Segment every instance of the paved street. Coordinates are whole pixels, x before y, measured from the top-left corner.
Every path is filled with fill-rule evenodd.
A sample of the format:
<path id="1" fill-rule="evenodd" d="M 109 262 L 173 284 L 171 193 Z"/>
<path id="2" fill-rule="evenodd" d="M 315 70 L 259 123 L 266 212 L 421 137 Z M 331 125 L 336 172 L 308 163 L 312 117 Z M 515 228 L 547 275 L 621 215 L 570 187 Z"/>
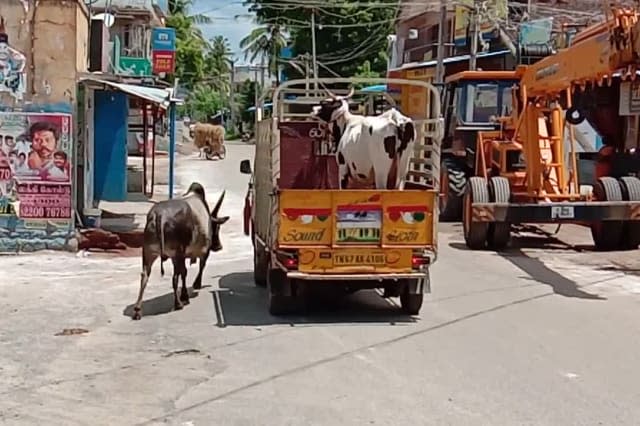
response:
<path id="1" fill-rule="evenodd" d="M 227 159 L 215 163 L 184 155 L 178 159 L 178 182 L 183 190 L 195 179 L 204 184 L 211 199 L 228 190 L 222 212 L 233 217 L 222 229 L 223 252 L 211 256 L 202 289 L 182 311 L 172 312 L 170 272 L 161 279 L 157 263 L 145 296 L 144 317 L 137 323 L 128 318 L 139 287 L 140 258 L 92 254 L 88 256 L 53 253 L 0 257 L 0 424 L 15 425 L 347 425 L 636 425 L 640 416 L 640 321 L 640 286 L 638 253 L 606 254 L 589 252 L 590 236 L 585 228 L 567 227 L 560 230 L 560 242 L 521 237 L 507 254 L 465 251 L 459 224 L 441 224 L 439 259 L 432 272 L 432 291 L 417 319 L 400 315 L 398 306 L 366 291 L 313 310 L 306 315 L 280 320 L 267 314 L 265 290 L 253 286 L 250 240 L 242 234 L 242 205 L 248 177 L 238 174 L 239 160 L 252 157 L 253 146 L 229 142 Z M 221 297 L 227 328 L 217 327 L 213 291 L 219 287 L 227 290 Z M 76 328 L 82 334 L 56 335 L 64 330 Z M 189 281 L 196 276 L 192 266 Z"/>

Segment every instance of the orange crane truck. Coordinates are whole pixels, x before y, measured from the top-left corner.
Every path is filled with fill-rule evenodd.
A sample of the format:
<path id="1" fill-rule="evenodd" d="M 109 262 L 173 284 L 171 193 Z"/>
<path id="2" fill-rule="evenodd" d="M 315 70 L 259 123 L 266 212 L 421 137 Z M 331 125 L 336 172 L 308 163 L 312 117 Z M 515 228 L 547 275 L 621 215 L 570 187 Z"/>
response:
<path id="1" fill-rule="evenodd" d="M 514 90 L 512 115 L 496 118 L 497 130 L 482 130 L 477 134 L 474 176 L 469 179 L 463 202 L 463 229 L 467 247 L 474 249 L 503 249 L 510 240 L 511 224 L 526 223 L 576 223 L 590 226 L 595 247 L 600 250 L 614 250 L 639 247 L 640 241 L 640 160 L 638 146 L 640 131 L 640 85 L 635 81 L 640 60 L 640 30 L 639 11 L 634 8 L 609 7 L 605 21 L 587 28 L 576 35 L 570 46 L 531 65 L 518 67 L 515 73 L 520 85 Z M 564 135 L 566 124 L 578 124 L 586 119 L 603 138 L 604 145 L 599 154 L 593 182 L 588 186 L 580 179 L 574 139 L 569 153 L 565 152 Z"/>

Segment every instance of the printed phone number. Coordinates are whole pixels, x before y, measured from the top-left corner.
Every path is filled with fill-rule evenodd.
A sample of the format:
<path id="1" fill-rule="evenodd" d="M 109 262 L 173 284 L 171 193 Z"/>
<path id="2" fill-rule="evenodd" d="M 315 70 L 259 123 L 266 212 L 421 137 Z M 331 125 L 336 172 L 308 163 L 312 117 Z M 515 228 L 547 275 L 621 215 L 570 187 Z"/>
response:
<path id="1" fill-rule="evenodd" d="M 71 209 L 67 207 L 53 207 L 31 206 L 20 205 L 20 218 L 39 218 L 43 219 L 66 218 L 71 218 Z"/>
<path id="2" fill-rule="evenodd" d="M 11 180 L 12 178 L 12 173 L 10 168 L 0 168 L 0 180 Z"/>

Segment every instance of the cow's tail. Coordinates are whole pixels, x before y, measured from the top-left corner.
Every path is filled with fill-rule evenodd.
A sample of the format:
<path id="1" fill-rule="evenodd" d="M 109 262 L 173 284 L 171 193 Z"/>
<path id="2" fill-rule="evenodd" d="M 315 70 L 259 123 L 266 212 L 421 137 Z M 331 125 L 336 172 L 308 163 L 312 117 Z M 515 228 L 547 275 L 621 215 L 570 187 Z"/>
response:
<path id="1" fill-rule="evenodd" d="M 158 233 L 160 244 L 160 266 L 161 276 L 164 276 L 164 269 L 163 265 L 164 261 L 164 247 L 165 243 L 164 238 L 164 225 L 161 214 L 156 214 L 155 220 L 156 222 L 156 228 Z"/>

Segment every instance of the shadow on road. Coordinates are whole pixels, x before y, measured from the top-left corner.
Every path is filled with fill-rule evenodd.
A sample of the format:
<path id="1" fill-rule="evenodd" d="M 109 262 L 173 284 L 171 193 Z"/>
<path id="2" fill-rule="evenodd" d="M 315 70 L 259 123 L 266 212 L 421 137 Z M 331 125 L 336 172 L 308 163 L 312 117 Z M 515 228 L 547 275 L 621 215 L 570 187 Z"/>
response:
<path id="1" fill-rule="evenodd" d="M 142 309 L 142 316 L 155 316 L 169 313 L 173 311 L 174 299 L 173 290 L 172 292 L 147 300 L 143 300 Z M 132 317 L 133 313 L 134 304 L 129 304 L 123 311 L 124 316 Z M 198 297 L 199 292 L 190 287 L 188 288 L 190 299 Z M 185 308 L 188 308 L 188 304 Z"/>
<path id="2" fill-rule="evenodd" d="M 513 244 L 512 248 L 497 253 L 498 255 L 507 260 L 524 272 L 534 280 L 551 287 L 554 293 L 565 297 L 595 300 L 607 300 L 604 297 L 584 291 L 578 285 L 578 284 L 546 266 L 543 262 L 536 258 L 529 256 L 518 247 L 518 239 L 514 238 Z M 453 242 L 449 244 L 452 248 L 460 250 L 469 250 L 465 244 Z"/>
<path id="3" fill-rule="evenodd" d="M 252 271 L 241 273 L 232 273 L 222 277 L 219 282 L 220 288 L 228 290 L 221 292 L 220 297 L 226 325 L 243 326 L 259 326 L 279 324 L 301 325 L 343 323 L 371 323 L 383 324 L 412 323 L 417 321 L 414 317 L 401 314 L 399 306 L 388 299 L 383 299 L 376 291 L 361 291 L 351 295 L 339 296 L 332 292 L 313 292 L 313 298 L 307 301 L 306 306 L 298 314 L 279 317 L 272 316 L 268 313 L 266 289 L 257 287 L 254 283 Z"/>

